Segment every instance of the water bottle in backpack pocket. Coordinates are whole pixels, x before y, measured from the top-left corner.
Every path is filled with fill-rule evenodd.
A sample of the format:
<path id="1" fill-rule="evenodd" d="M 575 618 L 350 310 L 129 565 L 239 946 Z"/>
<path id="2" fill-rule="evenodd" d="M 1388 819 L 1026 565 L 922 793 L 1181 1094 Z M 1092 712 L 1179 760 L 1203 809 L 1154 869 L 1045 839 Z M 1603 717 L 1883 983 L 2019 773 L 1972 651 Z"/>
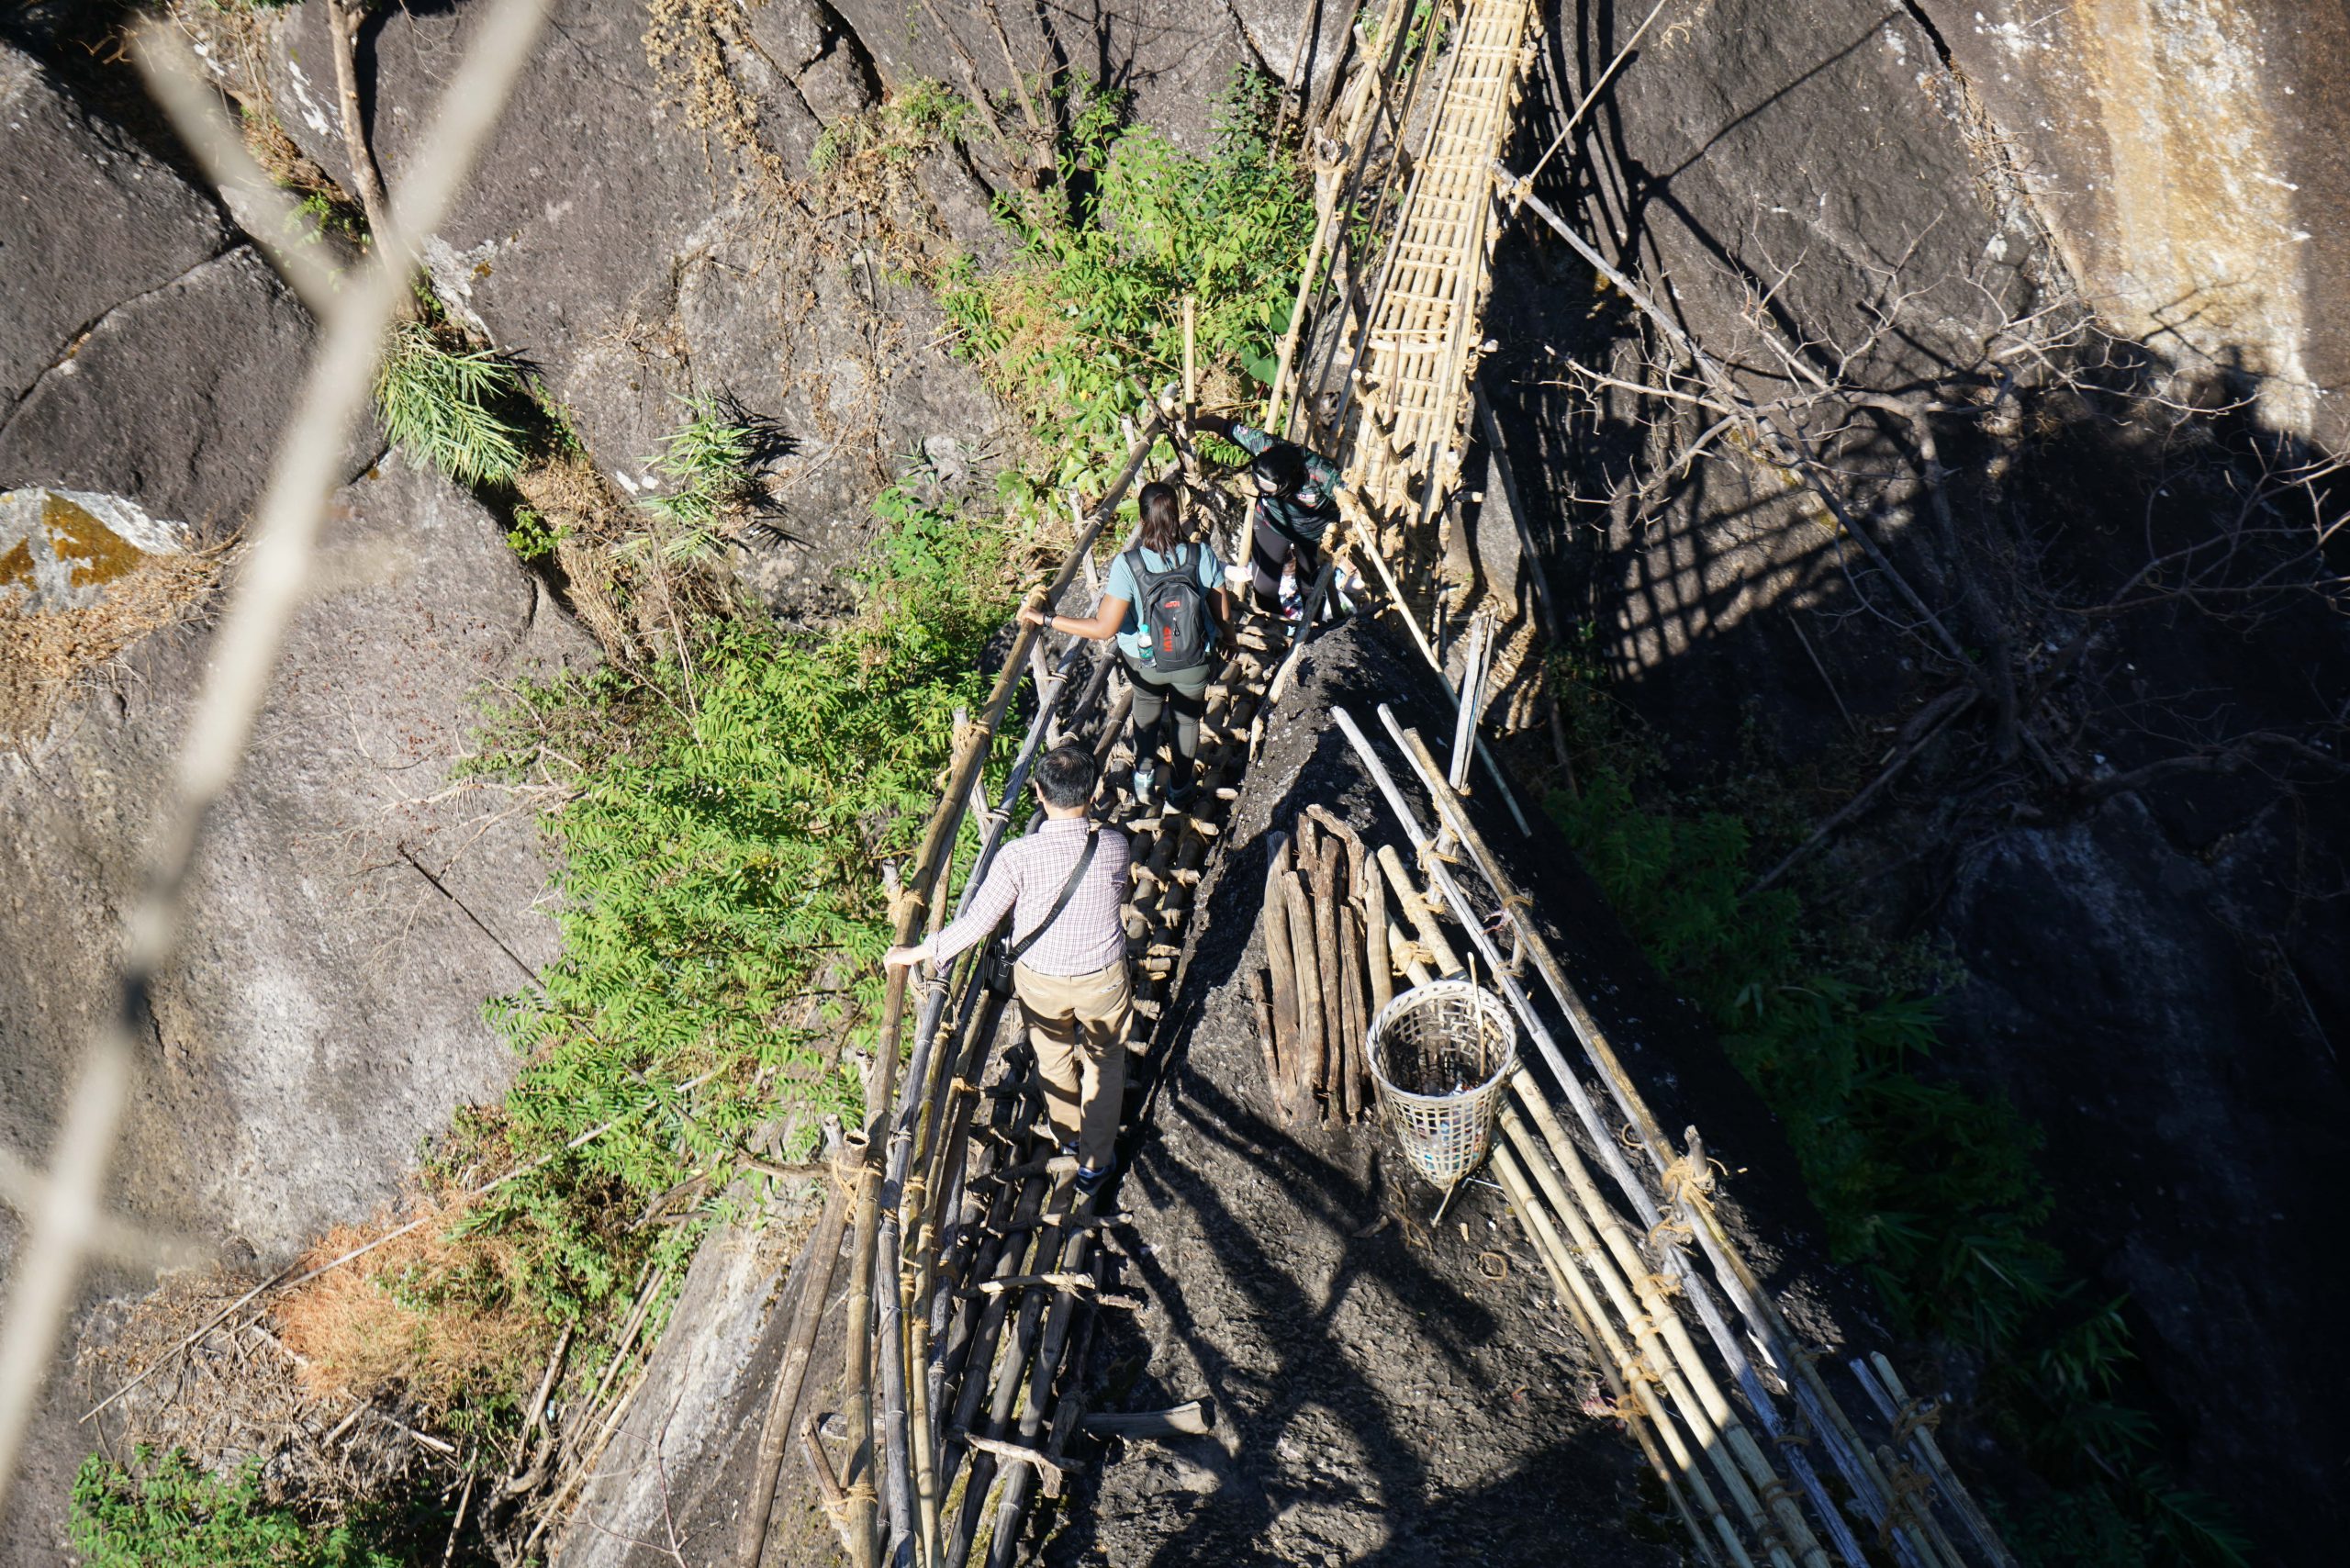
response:
<path id="1" fill-rule="evenodd" d="M 1176 566 L 1154 573 L 1145 567 L 1140 545 L 1128 552 L 1127 562 L 1137 587 L 1136 610 L 1149 660 L 1155 669 L 1169 673 L 1190 669 L 1207 662 L 1213 639 L 1206 592 L 1200 584 L 1195 545 L 1185 543 L 1175 548 Z"/>

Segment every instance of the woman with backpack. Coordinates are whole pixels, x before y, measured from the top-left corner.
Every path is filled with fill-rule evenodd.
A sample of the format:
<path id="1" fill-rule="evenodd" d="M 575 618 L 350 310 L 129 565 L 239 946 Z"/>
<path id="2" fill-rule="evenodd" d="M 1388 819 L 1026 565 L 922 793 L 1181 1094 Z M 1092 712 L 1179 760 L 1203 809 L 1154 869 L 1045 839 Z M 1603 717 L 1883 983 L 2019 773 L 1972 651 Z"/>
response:
<path id="1" fill-rule="evenodd" d="M 1020 610 L 1020 621 L 1094 641 L 1113 637 L 1133 684 L 1133 792 L 1138 804 L 1148 806 L 1154 790 L 1165 718 L 1171 709 L 1174 746 L 1167 771 L 1166 805 L 1182 811 L 1192 800 L 1199 727 L 1215 653 L 1232 623 L 1223 563 L 1206 542 L 1184 539 L 1178 493 L 1166 483 L 1151 483 L 1139 495 L 1140 525 L 1137 543 L 1114 558 L 1096 613 L 1087 618 L 1052 614 L 1030 606 Z"/>

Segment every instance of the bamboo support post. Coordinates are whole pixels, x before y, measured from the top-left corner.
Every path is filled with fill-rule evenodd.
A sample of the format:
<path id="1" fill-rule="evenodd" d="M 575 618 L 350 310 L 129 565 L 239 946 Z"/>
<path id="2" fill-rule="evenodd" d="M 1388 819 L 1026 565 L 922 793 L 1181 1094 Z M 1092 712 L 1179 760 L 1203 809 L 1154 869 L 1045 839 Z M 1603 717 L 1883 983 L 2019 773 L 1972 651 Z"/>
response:
<path id="1" fill-rule="evenodd" d="M 1342 958 L 1338 938 L 1336 872 L 1338 857 L 1337 840 L 1326 835 L 1321 839 L 1311 874 L 1314 943 L 1326 1046 L 1319 1063 L 1319 1087 L 1325 1096 L 1326 1115 L 1338 1110 L 1338 1081 L 1343 1077 L 1346 1056 L 1346 1021 L 1343 1003 Z"/>
<path id="2" fill-rule="evenodd" d="M 1363 1100 L 1366 1032 L 1362 916 L 1350 903 L 1339 909 L 1342 990 L 1345 1027 L 1337 1103 L 1343 1118 L 1349 1125 L 1360 1119 Z"/>
<path id="3" fill-rule="evenodd" d="M 773 1498 L 788 1452 L 789 1436 L 839 1253 L 846 1210 L 842 1182 L 830 1182 L 826 1202 L 803 1255 L 800 1292 L 765 1417 L 753 1471 L 752 1491 L 744 1506 L 738 1526 L 735 1557 L 736 1568 L 758 1568 L 770 1522 Z"/>
<path id="4" fill-rule="evenodd" d="M 1362 901 L 1362 915 L 1367 943 L 1370 993 L 1367 1004 L 1372 1022 L 1382 1013 L 1394 995 L 1393 960 L 1389 935 L 1390 926 L 1385 892 L 1385 873 L 1367 854 L 1357 879 Z"/>
<path id="5" fill-rule="evenodd" d="M 1672 1492 L 1675 1475 L 1686 1486 L 1736 1568 L 1752 1568 L 1751 1558 L 1737 1529 L 1722 1509 L 1701 1466 L 1674 1423 L 1658 1405 L 1651 1390 L 1652 1374 L 1645 1361 L 1628 1349 L 1573 1260 L 1573 1251 L 1557 1233 L 1551 1216 L 1535 1197 L 1529 1182 L 1505 1145 L 1494 1149 L 1491 1164 L 1523 1227 L 1527 1229 L 1586 1342 L 1593 1349 L 1617 1393 L 1618 1411 L 1630 1426 L 1643 1422 L 1661 1440 L 1673 1461 L 1670 1473 L 1651 1452 L 1651 1462 Z"/>
<path id="6" fill-rule="evenodd" d="M 1320 981 L 1315 956 L 1313 913 L 1303 884 L 1293 869 L 1281 877 L 1282 895 L 1286 902 L 1299 1020 L 1296 1058 L 1284 1063 L 1290 1072 L 1291 1100 L 1301 1116 L 1312 1110 L 1314 1088 L 1322 1075 L 1326 1042 Z"/>
<path id="7" fill-rule="evenodd" d="M 1393 846 L 1382 846 L 1375 857 L 1399 906 L 1416 934 L 1420 945 L 1429 953 L 1438 977 L 1450 977 L 1467 972 L 1438 923 L 1433 908 L 1410 878 Z"/>

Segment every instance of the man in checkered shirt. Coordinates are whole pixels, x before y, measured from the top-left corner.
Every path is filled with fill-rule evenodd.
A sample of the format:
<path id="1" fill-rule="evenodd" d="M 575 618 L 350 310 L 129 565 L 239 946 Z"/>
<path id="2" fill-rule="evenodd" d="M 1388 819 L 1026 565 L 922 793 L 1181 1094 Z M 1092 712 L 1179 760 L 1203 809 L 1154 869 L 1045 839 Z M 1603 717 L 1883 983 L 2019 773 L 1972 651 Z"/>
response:
<path id="1" fill-rule="evenodd" d="M 884 961 L 894 968 L 924 960 L 942 965 L 983 939 L 1012 911 L 1014 945 L 1038 932 L 1076 868 L 1091 834 L 1099 834 L 1092 857 L 1060 913 L 1026 949 L 1014 969 L 1015 991 L 1028 1024 L 1051 1121 L 1066 1151 L 1078 1155 L 1077 1188 L 1091 1194 L 1112 1171 L 1127 1055 L 1124 1042 L 1133 995 L 1120 912 L 1129 884 L 1130 845 L 1121 829 L 1090 823 L 1087 813 L 1098 775 L 1094 756 L 1085 746 L 1064 743 L 1039 759 L 1033 780 L 1046 819 L 1031 834 L 1003 847 L 965 913 L 921 944 L 891 948 Z"/>

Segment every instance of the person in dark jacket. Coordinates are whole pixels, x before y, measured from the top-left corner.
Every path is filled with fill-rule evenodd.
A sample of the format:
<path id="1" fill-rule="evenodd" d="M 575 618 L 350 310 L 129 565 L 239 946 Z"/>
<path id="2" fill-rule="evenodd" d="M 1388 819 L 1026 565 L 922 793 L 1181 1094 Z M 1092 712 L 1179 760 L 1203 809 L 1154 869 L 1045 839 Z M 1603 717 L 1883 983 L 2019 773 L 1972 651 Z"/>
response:
<path id="1" fill-rule="evenodd" d="M 1280 591 L 1283 567 L 1293 565 L 1300 594 L 1307 593 L 1322 567 L 1324 539 L 1339 516 L 1336 497 L 1344 487 L 1336 464 L 1325 456 L 1225 416 L 1203 413 L 1193 417 L 1192 424 L 1226 439 L 1252 454 L 1249 473 L 1257 495 L 1251 510 L 1251 588 L 1255 604 L 1268 615 L 1284 615 Z"/>
<path id="2" fill-rule="evenodd" d="M 1153 653 L 1153 618 L 1145 610 L 1145 585 L 1166 585 L 1171 578 L 1193 585 L 1213 622 L 1203 630 L 1209 644 L 1225 643 L 1232 620 L 1224 564 L 1209 543 L 1185 539 L 1179 499 L 1172 486 L 1152 482 L 1139 492 L 1139 542 L 1114 558 L 1096 613 L 1087 618 L 1051 614 L 1035 607 L 1023 607 L 1020 621 L 1096 641 L 1113 637 L 1132 683 L 1133 792 L 1138 804 L 1147 806 L 1156 787 L 1163 729 L 1172 728 L 1173 748 L 1167 770 L 1166 804 L 1179 812 L 1187 808 L 1193 793 L 1193 773 L 1207 684 L 1216 664 L 1214 656 L 1187 656 L 1168 668 Z"/>

